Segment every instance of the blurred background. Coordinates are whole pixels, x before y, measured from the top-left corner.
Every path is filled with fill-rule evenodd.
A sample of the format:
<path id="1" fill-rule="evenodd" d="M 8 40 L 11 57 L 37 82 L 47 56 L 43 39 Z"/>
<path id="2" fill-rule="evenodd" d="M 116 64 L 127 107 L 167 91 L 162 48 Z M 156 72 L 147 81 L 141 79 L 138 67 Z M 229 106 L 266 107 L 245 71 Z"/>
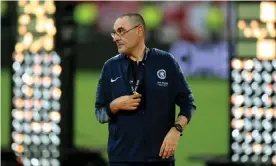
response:
<path id="1" fill-rule="evenodd" d="M 108 135 L 107 125 L 98 123 L 95 117 L 94 108 L 96 88 L 101 68 L 107 59 L 117 54 L 116 46 L 112 41 L 110 34 L 113 24 L 117 17 L 126 12 L 140 12 L 144 17 L 148 30 L 146 43 L 148 47 L 161 49 L 172 53 L 178 61 L 194 94 L 197 110 L 179 143 L 176 154 L 176 165 L 200 166 L 204 163 L 190 160 L 189 157 L 195 155 L 212 155 L 222 154 L 227 155 L 229 151 L 230 129 L 230 94 L 231 90 L 230 75 L 231 59 L 239 55 L 246 57 L 257 57 L 258 51 L 258 46 L 255 39 L 262 38 L 269 36 L 275 39 L 275 22 L 268 25 L 263 25 L 266 32 L 261 29 L 259 24 L 261 8 L 259 2 L 238 4 L 223 1 L 193 2 L 142 1 L 132 2 L 100 1 L 89 2 L 73 1 L 67 2 L 63 1 L 54 7 L 49 3 L 45 10 L 53 14 L 56 10 L 58 14 L 54 17 L 62 22 L 55 23 L 60 27 L 64 24 L 73 27 L 67 31 L 56 29 L 58 36 L 64 37 L 59 42 L 58 46 L 62 47 L 62 40 L 68 41 L 66 47 L 75 46 L 70 50 L 56 51 L 62 57 L 66 54 L 72 58 L 74 62 L 72 71 L 75 71 L 75 75 L 66 75 L 74 81 L 72 89 L 74 94 L 72 108 L 72 135 L 73 145 L 78 148 L 97 149 L 107 160 L 106 147 Z M 28 12 L 25 5 L 35 3 L 26 1 L 13 2 L 1 1 L 1 136 L 1 148 L 11 148 L 12 136 L 12 112 L 14 105 L 11 100 L 14 96 L 12 76 L 15 71 L 13 64 L 16 50 L 20 50 L 17 44 L 21 39 L 19 35 L 24 36 L 24 24 L 28 24 L 27 29 L 38 29 L 35 23 L 30 25 L 27 18 L 19 18 L 20 13 Z M 266 48 L 274 49 L 275 45 L 275 40 L 271 47 L 263 46 L 262 51 Z M 244 39 L 256 38 L 249 42 Z M 275 48 L 271 58 L 275 57 Z M 275 13 L 275 4 L 271 4 L 273 8 Z M 271 15 L 275 18 L 273 9 Z M 245 17 L 241 21 L 239 17 Z"/>

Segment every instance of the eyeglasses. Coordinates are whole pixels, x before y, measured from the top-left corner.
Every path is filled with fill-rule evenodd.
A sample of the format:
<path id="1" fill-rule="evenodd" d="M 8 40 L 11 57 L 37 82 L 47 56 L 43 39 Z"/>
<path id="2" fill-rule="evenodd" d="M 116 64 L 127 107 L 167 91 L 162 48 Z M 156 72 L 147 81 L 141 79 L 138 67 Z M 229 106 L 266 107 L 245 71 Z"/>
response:
<path id="1" fill-rule="evenodd" d="M 137 25 L 132 28 L 126 31 L 121 31 L 117 33 L 118 32 L 112 32 L 111 35 L 112 38 L 115 38 L 116 33 L 119 37 L 121 37 L 125 35 L 125 34 L 134 29 L 138 27 L 139 26 L 141 25 Z"/>

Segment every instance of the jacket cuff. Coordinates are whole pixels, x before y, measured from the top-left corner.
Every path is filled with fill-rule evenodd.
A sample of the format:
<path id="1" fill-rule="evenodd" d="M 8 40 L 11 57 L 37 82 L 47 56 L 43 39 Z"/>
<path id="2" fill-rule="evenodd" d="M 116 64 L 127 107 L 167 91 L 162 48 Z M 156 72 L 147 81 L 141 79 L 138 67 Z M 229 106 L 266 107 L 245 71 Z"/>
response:
<path id="1" fill-rule="evenodd" d="M 110 119 L 113 119 L 115 116 L 116 115 L 112 113 L 110 108 L 110 104 L 109 103 L 106 107 L 106 112 Z"/>
<path id="2" fill-rule="evenodd" d="M 181 110 L 179 114 L 177 115 L 180 116 L 181 115 L 186 117 L 188 121 L 187 124 L 190 122 L 193 112 L 194 114 L 195 109 L 193 106 L 192 108 L 185 110 Z"/>

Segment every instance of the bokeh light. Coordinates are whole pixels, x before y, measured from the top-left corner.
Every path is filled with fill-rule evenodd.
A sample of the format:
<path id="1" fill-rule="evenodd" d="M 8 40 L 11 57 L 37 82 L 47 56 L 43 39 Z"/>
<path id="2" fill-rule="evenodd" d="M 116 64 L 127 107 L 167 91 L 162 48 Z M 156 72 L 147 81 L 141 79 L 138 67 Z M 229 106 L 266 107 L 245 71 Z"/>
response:
<path id="1" fill-rule="evenodd" d="M 231 107 L 231 142 L 231 160 L 235 162 L 243 162 L 268 163 L 275 162 L 276 150 L 275 152 L 276 144 L 276 128 L 275 124 L 276 116 L 276 102 L 272 102 L 276 99 L 276 91 L 274 91 L 276 83 L 275 79 L 273 77 L 273 72 L 276 71 L 276 59 L 272 60 L 248 59 L 238 59 L 234 58 L 231 62 L 231 91 L 232 91 L 230 99 Z"/>
<path id="2" fill-rule="evenodd" d="M 54 37 L 56 30 L 54 18 L 55 6 L 53 0 L 41 1 L 35 0 L 31 1 L 19 0 L 17 5 L 20 9 L 18 15 L 18 40 L 15 46 L 15 50 L 12 56 L 13 62 L 13 74 L 12 78 L 13 82 L 13 97 L 12 104 L 13 108 L 11 112 L 12 116 L 12 138 L 13 142 L 11 147 L 17 156 L 17 161 L 27 165 L 51 165 L 56 166 L 60 165 L 59 159 L 60 155 L 59 149 L 60 145 L 60 122 L 61 118 L 59 101 L 62 93 L 60 77 L 62 70 L 60 56 L 54 50 Z M 35 26 L 31 28 L 30 24 Z"/>

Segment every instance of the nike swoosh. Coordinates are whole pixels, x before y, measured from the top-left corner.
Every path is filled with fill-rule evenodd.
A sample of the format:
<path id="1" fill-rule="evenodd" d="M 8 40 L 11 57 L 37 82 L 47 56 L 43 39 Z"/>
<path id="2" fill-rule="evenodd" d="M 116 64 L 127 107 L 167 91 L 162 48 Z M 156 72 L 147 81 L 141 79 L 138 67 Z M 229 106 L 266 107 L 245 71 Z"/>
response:
<path id="1" fill-rule="evenodd" d="M 114 79 L 111 78 L 111 82 L 114 82 L 120 78 L 121 77 L 118 77 Z"/>

